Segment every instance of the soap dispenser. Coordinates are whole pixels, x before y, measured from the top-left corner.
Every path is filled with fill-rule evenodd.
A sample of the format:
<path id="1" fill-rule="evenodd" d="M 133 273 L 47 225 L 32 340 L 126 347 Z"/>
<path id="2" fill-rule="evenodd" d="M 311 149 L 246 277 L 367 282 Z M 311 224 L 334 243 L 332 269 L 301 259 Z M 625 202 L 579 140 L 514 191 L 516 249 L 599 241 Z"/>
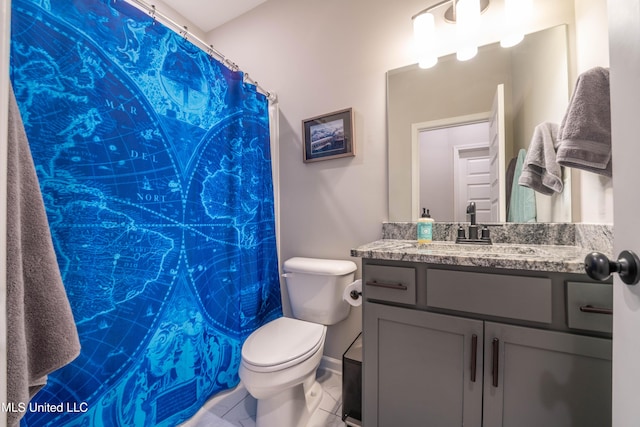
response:
<path id="1" fill-rule="evenodd" d="M 418 246 L 424 245 L 432 242 L 433 228 L 434 219 L 430 217 L 429 211 L 424 208 L 421 216 L 417 222 L 417 236 Z"/>

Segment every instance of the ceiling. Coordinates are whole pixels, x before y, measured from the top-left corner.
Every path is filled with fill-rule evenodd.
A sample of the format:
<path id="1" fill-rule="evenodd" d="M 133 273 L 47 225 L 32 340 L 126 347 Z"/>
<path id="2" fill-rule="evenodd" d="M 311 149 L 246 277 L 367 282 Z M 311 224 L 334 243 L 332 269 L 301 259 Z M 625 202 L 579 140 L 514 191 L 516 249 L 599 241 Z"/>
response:
<path id="1" fill-rule="evenodd" d="M 254 8 L 267 0 L 161 0 L 166 4 L 192 23 L 199 27 L 202 32 L 207 33 L 217 27 L 241 15 Z"/>

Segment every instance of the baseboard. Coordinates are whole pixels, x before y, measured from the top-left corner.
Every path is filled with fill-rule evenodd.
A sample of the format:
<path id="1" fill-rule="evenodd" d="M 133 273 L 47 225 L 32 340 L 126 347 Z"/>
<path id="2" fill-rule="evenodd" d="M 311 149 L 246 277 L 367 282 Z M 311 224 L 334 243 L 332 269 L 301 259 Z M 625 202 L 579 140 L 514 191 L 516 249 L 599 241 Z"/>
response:
<path id="1" fill-rule="evenodd" d="M 320 363 L 320 368 L 323 369 L 332 371 L 337 374 L 342 375 L 342 362 L 340 359 L 336 359 L 328 356 L 323 356 Z"/>

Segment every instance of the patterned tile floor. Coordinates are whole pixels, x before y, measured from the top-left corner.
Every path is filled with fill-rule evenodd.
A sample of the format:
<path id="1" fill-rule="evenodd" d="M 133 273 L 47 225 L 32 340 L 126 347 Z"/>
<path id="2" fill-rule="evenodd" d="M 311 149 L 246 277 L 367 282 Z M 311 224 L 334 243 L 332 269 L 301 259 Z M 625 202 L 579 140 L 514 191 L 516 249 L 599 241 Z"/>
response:
<path id="1" fill-rule="evenodd" d="M 256 401 L 241 384 L 234 389 L 220 394 L 207 403 L 193 418 L 184 423 L 181 427 L 255 427 Z M 320 408 L 310 422 L 308 427 L 344 427 L 345 423 L 341 421 L 342 399 L 342 375 L 338 372 L 327 368 L 319 367 L 317 375 L 318 382 L 323 386 L 324 393 Z"/>

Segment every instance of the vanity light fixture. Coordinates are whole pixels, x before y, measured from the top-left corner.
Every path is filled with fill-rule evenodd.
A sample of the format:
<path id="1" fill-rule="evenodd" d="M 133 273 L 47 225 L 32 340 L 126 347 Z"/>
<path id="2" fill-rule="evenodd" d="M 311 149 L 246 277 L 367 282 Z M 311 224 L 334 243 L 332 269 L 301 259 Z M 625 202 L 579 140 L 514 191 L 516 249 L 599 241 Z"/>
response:
<path id="1" fill-rule="evenodd" d="M 457 59 L 466 60 L 473 58 L 477 53 L 477 42 L 480 18 L 480 14 L 486 10 L 489 5 L 490 0 L 443 0 L 419 12 L 413 16 L 414 41 L 416 49 L 420 68 L 429 68 L 435 65 L 438 60 L 436 53 L 435 17 L 432 11 L 444 5 L 450 5 L 444 14 L 445 22 L 456 24 L 457 44 Z"/>
<path id="2" fill-rule="evenodd" d="M 436 53 L 437 49 L 435 26 L 435 16 L 432 12 L 441 6 L 450 5 L 444 14 L 444 22 L 456 24 L 457 49 L 456 54 L 458 60 L 463 61 L 473 58 L 478 52 L 477 40 L 479 39 L 480 23 L 480 16 L 489 6 L 491 0 L 443 0 L 419 12 L 412 17 L 414 34 L 414 41 L 418 59 L 419 68 L 430 68 L 437 64 L 438 60 Z M 524 39 L 523 27 L 533 10 L 532 0 L 505 0 L 505 35 L 500 42 L 502 47 L 509 47 L 514 46 Z"/>

